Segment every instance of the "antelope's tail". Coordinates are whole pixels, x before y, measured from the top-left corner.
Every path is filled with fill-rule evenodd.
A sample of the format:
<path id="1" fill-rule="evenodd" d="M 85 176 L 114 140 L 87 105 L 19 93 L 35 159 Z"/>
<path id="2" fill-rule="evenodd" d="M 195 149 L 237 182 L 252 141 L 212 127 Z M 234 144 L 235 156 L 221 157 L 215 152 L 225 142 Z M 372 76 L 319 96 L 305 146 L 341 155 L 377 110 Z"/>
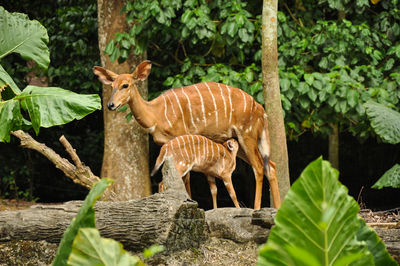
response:
<path id="1" fill-rule="evenodd" d="M 160 153 L 156 160 L 156 161 L 155 165 L 151 173 L 151 176 L 154 176 L 161 166 L 164 163 L 167 151 L 166 145 L 163 145 L 160 151 Z"/>
<path id="2" fill-rule="evenodd" d="M 270 174 L 270 143 L 268 127 L 268 118 L 266 114 L 264 114 L 264 126 L 260 140 L 258 142 L 258 149 L 263 159 L 264 163 L 264 174 L 268 177 Z"/>

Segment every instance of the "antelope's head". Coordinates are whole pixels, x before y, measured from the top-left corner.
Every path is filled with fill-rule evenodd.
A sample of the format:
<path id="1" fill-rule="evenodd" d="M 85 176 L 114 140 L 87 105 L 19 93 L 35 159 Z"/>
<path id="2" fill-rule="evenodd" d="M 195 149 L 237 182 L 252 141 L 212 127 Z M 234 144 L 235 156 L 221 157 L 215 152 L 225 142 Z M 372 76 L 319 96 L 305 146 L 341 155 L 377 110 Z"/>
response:
<path id="1" fill-rule="evenodd" d="M 96 65 L 93 69 L 94 74 L 98 76 L 99 80 L 106 85 L 111 85 L 112 89 L 112 94 L 107 104 L 108 109 L 113 111 L 126 104 L 130 100 L 131 94 L 131 90 L 135 89 L 137 81 L 143 81 L 149 76 L 151 69 L 151 62 L 147 60 L 139 64 L 134 71 L 130 74 L 121 74 L 119 75 L 111 71 Z"/>

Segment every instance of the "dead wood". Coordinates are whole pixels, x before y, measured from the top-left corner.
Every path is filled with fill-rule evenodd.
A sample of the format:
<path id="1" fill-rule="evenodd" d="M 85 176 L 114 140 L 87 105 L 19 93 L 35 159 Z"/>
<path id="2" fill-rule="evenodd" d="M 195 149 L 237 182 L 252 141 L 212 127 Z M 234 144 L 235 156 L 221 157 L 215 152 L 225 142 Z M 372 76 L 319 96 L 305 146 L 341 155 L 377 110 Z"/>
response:
<path id="1" fill-rule="evenodd" d="M 61 136 L 59 140 L 63 145 L 75 164 L 70 163 L 67 159 L 63 158 L 52 149 L 46 146 L 45 144 L 38 142 L 34 139 L 27 133 L 21 130 L 17 130 L 10 133 L 20 139 L 22 147 L 31 149 L 35 150 L 43 155 L 48 159 L 59 169 L 68 177 L 75 183 L 80 185 L 89 189 L 97 182 L 101 179 L 98 176 L 94 175 L 90 168 L 82 163 L 77 154 L 75 150 L 64 136 Z M 115 193 L 111 192 L 108 189 L 103 195 L 103 200 L 113 201 L 116 197 Z"/>

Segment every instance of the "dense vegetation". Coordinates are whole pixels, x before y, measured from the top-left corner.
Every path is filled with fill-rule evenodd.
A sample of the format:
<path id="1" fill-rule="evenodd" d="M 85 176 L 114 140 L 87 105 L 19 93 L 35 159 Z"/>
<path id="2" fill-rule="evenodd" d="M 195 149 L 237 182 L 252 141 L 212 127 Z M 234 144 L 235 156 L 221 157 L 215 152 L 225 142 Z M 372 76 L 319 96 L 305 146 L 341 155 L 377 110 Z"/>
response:
<path id="1" fill-rule="evenodd" d="M 349 1 L 345 0 L 335 1 L 325 0 L 280 2 L 278 17 L 278 39 L 280 80 L 285 121 L 289 144 L 289 157 L 292 177 L 297 177 L 306 164 L 322 154 L 326 157 L 327 149 L 326 137 L 330 134 L 332 125 L 338 125 L 341 133 L 341 170 L 343 181 L 350 189 L 350 193 L 356 197 L 364 185 L 364 194 L 368 204 L 373 206 L 373 196 L 386 196 L 386 206 L 399 204 L 392 200 L 388 191 L 379 194 L 368 189 L 384 172 L 400 160 L 399 147 L 380 144 L 380 139 L 375 137 L 365 112 L 364 103 L 372 99 L 399 111 L 400 89 L 400 16 L 398 0 L 383 0 L 375 5 L 366 0 Z M 112 59 L 123 61 L 130 52 L 140 52 L 147 49 L 147 53 L 154 66 L 149 81 L 150 97 L 154 97 L 165 89 L 207 80 L 217 81 L 240 87 L 262 102 L 261 87 L 261 1 L 204 1 L 200 0 L 148 1 L 141 0 L 128 2 L 124 10 L 133 28 L 129 32 L 119 34 L 107 47 L 106 51 Z M 4 6 L 6 10 L 27 13 L 31 19 L 37 19 L 48 29 L 51 63 L 47 73 L 37 70 L 37 74 L 47 76 L 50 84 L 81 93 L 99 93 L 100 86 L 91 72 L 92 65 L 98 65 L 97 25 L 96 1 L 75 1 L 57 0 L 44 6 L 35 1 L 9 1 Z M 5 166 L 0 169 L 1 192 L 15 198 L 15 193 L 26 192 L 31 183 L 33 195 L 45 200 L 83 197 L 74 191 L 75 187 L 62 185 L 67 181 L 51 167 L 39 167 L 49 164 L 38 155 L 28 151 L 21 152 L 14 140 L 14 146 L 1 144 L 0 157 Z M 51 131 L 42 130 L 39 136 L 40 140 L 61 151 L 57 138 L 64 133 L 83 159 L 95 172 L 99 172 L 102 156 L 102 121 L 100 111 L 83 120 Z M 16 84 L 23 84 L 26 71 L 25 61 L 15 56 L 2 60 L 2 64 L 16 79 Z M 237 193 L 245 194 L 253 194 L 242 190 Z M 244 171 L 239 168 L 238 175 Z M 21 162 L 28 162 L 21 167 Z"/>

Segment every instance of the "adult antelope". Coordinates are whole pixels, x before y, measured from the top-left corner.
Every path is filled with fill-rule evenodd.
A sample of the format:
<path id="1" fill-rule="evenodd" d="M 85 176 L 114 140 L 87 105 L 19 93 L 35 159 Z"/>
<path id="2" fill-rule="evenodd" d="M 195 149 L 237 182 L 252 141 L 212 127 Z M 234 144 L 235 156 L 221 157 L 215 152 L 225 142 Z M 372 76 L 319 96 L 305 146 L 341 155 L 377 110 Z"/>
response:
<path id="1" fill-rule="evenodd" d="M 170 89 L 151 101 L 144 100 L 139 93 L 137 83 L 146 79 L 151 72 L 151 61 L 144 61 L 138 65 L 132 74 L 118 74 L 98 66 L 94 67 L 93 71 L 102 83 L 112 86 L 112 94 L 107 104 L 108 110 L 115 110 L 123 105 L 128 104 L 137 122 L 153 136 L 155 142 L 160 145 L 164 144 L 174 137 L 183 135 L 192 134 L 202 135 L 216 142 L 221 143 L 231 138 L 237 138 L 240 145 L 238 156 L 243 159 L 251 165 L 255 174 L 256 186 L 254 205 L 254 209 L 259 209 L 261 206 L 262 186 L 264 173 L 268 178 L 273 200 L 274 208 L 280 208 L 280 202 L 278 185 L 275 173 L 275 164 L 269 160 L 270 154 L 269 135 L 267 117 L 262 106 L 255 101 L 252 97 L 240 89 L 213 82 L 206 82 L 178 88 Z"/>
<path id="2" fill-rule="evenodd" d="M 184 135 L 174 138 L 163 145 L 153 170 L 151 176 L 155 174 L 164 162 L 167 157 L 172 157 L 174 162 L 175 167 L 181 178 L 183 178 L 187 190 L 190 195 L 190 186 L 187 174 L 191 171 L 201 172 L 205 174 L 210 187 L 213 203 L 213 209 L 217 208 L 217 187 L 215 181 L 215 177 L 222 180 L 231 198 L 234 203 L 235 207 L 240 208 L 232 182 L 232 174 L 236 166 L 236 157 L 239 146 L 236 140 L 230 139 L 221 144 L 212 141 L 204 136 L 196 135 Z"/>

